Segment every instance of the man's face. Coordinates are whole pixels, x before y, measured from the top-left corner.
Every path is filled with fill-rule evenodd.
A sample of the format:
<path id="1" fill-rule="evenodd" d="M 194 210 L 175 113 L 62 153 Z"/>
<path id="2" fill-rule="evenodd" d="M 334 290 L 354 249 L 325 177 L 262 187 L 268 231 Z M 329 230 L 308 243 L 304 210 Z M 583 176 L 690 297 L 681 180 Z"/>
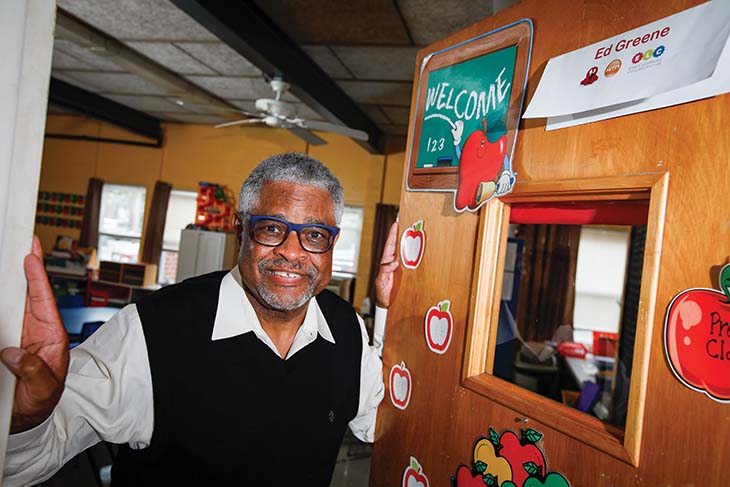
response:
<path id="1" fill-rule="evenodd" d="M 290 311 L 298 309 L 307 304 L 310 299 L 324 289 L 331 278 L 332 250 L 319 254 L 308 252 L 301 247 L 296 232 L 292 231 L 281 245 L 274 247 L 265 246 L 252 241 L 248 233 L 248 222 L 243 222 L 244 227 L 239 265 L 243 283 L 259 304 L 265 307 L 281 311 Z M 315 223 L 335 226 L 334 207 L 329 194 L 326 190 L 287 182 L 265 182 L 262 188 L 258 205 L 252 209 L 252 214 L 278 217 L 293 223 Z"/>

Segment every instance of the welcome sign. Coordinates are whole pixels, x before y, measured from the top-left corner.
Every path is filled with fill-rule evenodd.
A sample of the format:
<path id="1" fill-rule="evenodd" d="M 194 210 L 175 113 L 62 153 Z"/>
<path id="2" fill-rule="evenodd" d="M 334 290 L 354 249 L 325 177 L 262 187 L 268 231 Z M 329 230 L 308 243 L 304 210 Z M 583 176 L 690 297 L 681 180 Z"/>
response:
<path id="1" fill-rule="evenodd" d="M 410 168 L 407 178 L 407 189 L 413 191 L 453 191 L 455 195 L 454 206 L 456 211 L 474 211 L 491 199 L 511 192 L 516 177 L 511 164 L 530 56 L 532 25 L 528 19 L 431 54 L 424 58 L 418 82 L 418 95 L 414 121 L 414 136 L 410 142 L 409 151 Z"/>

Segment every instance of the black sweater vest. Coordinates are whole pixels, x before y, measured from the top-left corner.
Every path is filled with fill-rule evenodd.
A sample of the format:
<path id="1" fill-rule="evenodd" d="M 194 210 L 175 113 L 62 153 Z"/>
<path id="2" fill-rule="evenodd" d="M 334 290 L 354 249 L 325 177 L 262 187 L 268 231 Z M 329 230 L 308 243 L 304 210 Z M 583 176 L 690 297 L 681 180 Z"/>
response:
<path id="1" fill-rule="evenodd" d="M 122 445 L 112 470 L 112 486 L 213 485 L 230 486 L 329 485 L 341 441 L 348 423 L 356 414 L 358 408 L 362 343 L 359 324 L 351 306 L 332 293 L 324 290 L 316 299 L 331 329 L 335 345 L 320 337 L 287 360 L 282 360 L 252 333 L 211 342 L 220 284 L 226 272 L 218 272 L 187 280 L 158 291 L 137 304 L 145 336 L 152 378 L 154 406 L 154 431 L 149 448 L 134 450 Z"/>

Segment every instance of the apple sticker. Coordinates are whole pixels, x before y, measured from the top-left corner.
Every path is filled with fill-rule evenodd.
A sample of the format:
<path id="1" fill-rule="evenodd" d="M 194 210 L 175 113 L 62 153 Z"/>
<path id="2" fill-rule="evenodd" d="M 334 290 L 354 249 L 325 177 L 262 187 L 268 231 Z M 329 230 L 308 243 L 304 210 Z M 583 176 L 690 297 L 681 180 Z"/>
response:
<path id="1" fill-rule="evenodd" d="M 400 364 L 396 364 L 391 368 L 389 376 L 390 394 L 391 401 L 395 407 L 402 410 L 406 409 L 410 401 L 412 389 L 412 380 L 410 371 L 402 361 Z"/>
<path id="2" fill-rule="evenodd" d="M 429 349 L 433 352 L 439 354 L 443 354 L 448 350 L 453 332 L 453 318 L 450 310 L 451 302 L 448 300 L 440 301 L 437 306 L 433 306 L 429 308 L 426 314 L 424 322 L 426 343 Z"/>
<path id="3" fill-rule="evenodd" d="M 410 227 L 405 230 L 400 241 L 400 253 L 403 266 L 409 269 L 416 269 L 419 265 L 423 257 L 425 249 L 425 234 L 423 220 L 419 220 Z"/>
<path id="4" fill-rule="evenodd" d="M 429 482 L 419 463 L 415 458 L 411 456 L 409 466 L 404 471 L 402 482 L 402 487 L 429 487 Z"/>
<path id="5" fill-rule="evenodd" d="M 696 288 L 684 290 L 675 296 L 668 307 L 665 319 L 665 350 L 670 367 L 677 378 L 686 386 L 719 402 L 730 403 L 730 264 L 726 264 L 720 272 L 720 291 L 712 289 Z"/>

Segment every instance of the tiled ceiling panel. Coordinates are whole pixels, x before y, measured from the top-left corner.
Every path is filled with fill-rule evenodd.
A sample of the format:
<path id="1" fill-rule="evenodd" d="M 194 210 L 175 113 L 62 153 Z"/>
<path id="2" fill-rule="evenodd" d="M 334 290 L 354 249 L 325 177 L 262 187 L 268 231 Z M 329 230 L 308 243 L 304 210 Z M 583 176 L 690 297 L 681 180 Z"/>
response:
<path id="1" fill-rule="evenodd" d="M 410 45 L 411 41 L 397 8 L 392 0 L 352 0 L 339 2 L 330 0 L 255 0 L 256 4 L 284 31 L 295 41 L 301 44 L 383 45 Z"/>
<path id="2" fill-rule="evenodd" d="M 392 123 L 398 125 L 408 125 L 409 121 L 410 112 L 410 108 L 398 107 L 383 107 L 383 110 Z"/>
<path id="3" fill-rule="evenodd" d="M 412 83 L 383 82 L 343 81 L 339 81 L 338 83 L 348 95 L 357 102 L 366 104 L 383 105 L 410 106 L 410 101 Z"/>
<path id="4" fill-rule="evenodd" d="M 135 74 L 149 72 L 152 80 L 159 75 L 159 66 L 226 102 L 249 112 L 255 112 L 254 99 L 274 97 L 274 93 L 258 68 L 199 24 L 168 0 L 57 0 L 63 16 L 66 12 L 140 53 L 151 61 L 138 61 L 136 65 L 116 64 L 113 57 L 104 55 L 104 43 L 94 42 L 94 46 L 82 46 L 73 42 L 74 30 L 58 29 L 54 47 L 53 76 L 74 85 L 165 120 L 187 123 L 214 124 L 246 116 L 232 108 L 230 117 L 208 105 L 183 104 L 169 84 L 155 84 Z M 254 0 L 258 7 L 358 104 L 365 114 L 387 134 L 405 135 L 407 131 L 415 61 L 419 47 L 432 43 L 517 2 L 517 0 L 486 0 L 467 2 L 463 0 L 351 0 L 347 2 L 334 2 L 330 0 Z M 298 117 L 319 121 L 324 118 L 288 92 L 282 99 L 296 104 Z M 207 93 L 198 92 L 197 96 L 204 99 Z"/>
<path id="5" fill-rule="evenodd" d="M 65 71 L 71 78 L 76 79 L 87 85 L 93 86 L 97 87 L 97 92 L 103 94 L 129 94 L 152 95 L 165 95 L 164 91 L 159 87 L 135 75 L 126 73 L 108 73 L 75 71 Z"/>
<path id="6" fill-rule="evenodd" d="M 419 49 L 415 47 L 366 47 L 332 46 L 334 53 L 357 79 L 366 80 L 392 80 L 409 81 L 413 79 L 416 56 Z"/>
<path id="7" fill-rule="evenodd" d="M 188 76 L 187 79 L 210 92 L 224 99 L 247 99 L 254 100 L 260 98 L 274 98 L 274 93 L 267 82 L 260 78 L 225 77 L 203 76 Z M 285 93 L 282 98 L 287 101 L 300 101 L 289 93 Z"/>
<path id="8" fill-rule="evenodd" d="M 155 42 L 128 42 L 127 45 L 159 64 L 179 74 L 196 75 L 209 75 L 216 74 L 213 70 L 189 55 L 171 43 Z"/>
<path id="9" fill-rule="evenodd" d="M 336 56 L 331 48 L 327 46 L 319 46 L 310 45 L 306 46 L 300 46 L 311 59 L 324 70 L 327 75 L 334 79 L 352 79 L 352 74 Z"/>
<path id="10" fill-rule="evenodd" d="M 317 120 L 324 121 L 324 117 L 310 108 L 304 103 L 296 103 L 296 116 L 302 118 L 309 120 Z"/>
<path id="11" fill-rule="evenodd" d="M 90 70 L 94 68 L 92 66 L 70 55 L 64 53 L 58 49 L 54 49 L 52 59 L 52 69 L 60 69 L 83 70 Z"/>
<path id="12" fill-rule="evenodd" d="M 214 43 L 176 43 L 177 47 L 183 50 L 196 59 L 213 69 L 218 73 L 227 76 L 261 76 L 261 71 L 234 50 L 227 45 L 219 42 Z"/>
<path id="13" fill-rule="evenodd" d="M 58 0 L 59 7 L 109 35 L 123 41 L 135 40 L 148 41 L 152 40 L 173 41 L 217 41 L 216 37 L 168 1 L 152 0 Z"/>
<path id="14" fill-rule="evenodd" d="M 435 0 L 396 0 L 416 45 L 427 45 L 450 35 L 493 14 L 493 6 L 491 1 Z"/>
<path id="15" fill-rule="evenodd" d="M 143 112 L 176 112 L 187 113 L 182 107 L 163 97 L 151 96 L 112 95 L 107 95 L 105 97 L 127 106 Z"/>
<path id="16" fill-rule="evenodd" d="M 58 38 L 54 39 L 54 52 L 58 51 L 71 56 L 85 63 L 94 69 L 104 71 L 122 71 L 124 70 L 111 59 L 102 54 L 103 51 L 95 51 L 87 47 L 81 46 L 69 40 Z"/>

